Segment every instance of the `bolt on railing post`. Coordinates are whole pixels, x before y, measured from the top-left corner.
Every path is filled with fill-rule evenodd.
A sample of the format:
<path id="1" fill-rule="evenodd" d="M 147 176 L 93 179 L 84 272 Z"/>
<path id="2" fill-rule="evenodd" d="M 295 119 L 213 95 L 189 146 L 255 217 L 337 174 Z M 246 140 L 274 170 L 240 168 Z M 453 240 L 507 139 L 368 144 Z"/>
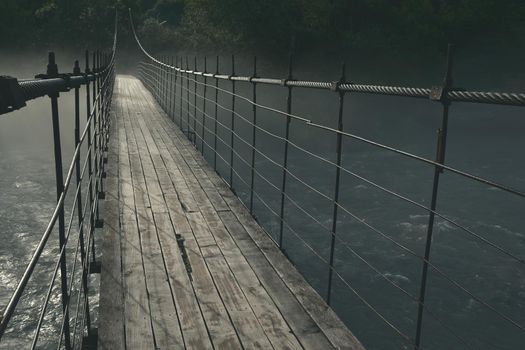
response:
<path id="1" fill-rule="evenodd" d="M 197 129 L 196 125 L 197 113 L 197 75 L 193 74 L 194 86 L 194 96 L 193 121 L 193 143 L 195 148 L 197 148 L 196 140 L 197 136 Z M 194 67 L 193 72 L 197 72 L 197 58 L 195 55 L 194 60 Z"/>
<path id="2" fill-rule="evenodd" d="M 236 81 L 231 78 L 232 88 L 232 106 L 231 119 L 230 142 L 230 173 L 229 184 L 231 189 L 234 190 L 233 181 L 234 157 L 234 144 L 235 122 L 235 106 L 236 98 L 235 100 L 236 88 Z M 235 76 L 235 57 L 236 56 L 232 55 L 231 67 L 231 76 Z"/>
<path id="3" fill-rule="evenodd" d="M 70 329 L 69 320 L 69 315 L 68 302 L 69 304 L 66 251 L 64 246 L 66 241 L 65 233 L 64 202 L 59 209 L 59 231 L 58 229 L 60 251 L 64 250 L 60 258 L 61 294 L 62 306 L 62 310 L 64 314 L 64 345 L 67 350 L 71 349 Z M 58 101 L 59 93 L 48 94 L 51 100 L 52 118 L 54 145 L 55 170 L 56 188 L 56 197 L 58 202 L 63 194 L 64 190 L 63 172 L 60 129 L 58 105 Z M 58 68 L 55 61 L 55 54 L 51 51 L 48 56 L 47 77 L 58 77 Z"/>
<path id="4" fill-rule="evenodd" d="M 252 110 L 253 118 L 252 135 L 251 166 L 251 173 L 250 196 L 250 213 L 253 217 L 254 197 L 254 189 L 255 167 L 255 158 L 256 136 L 257 114 L 257 109 L 256 102 L 257 104 L 256 83 L 252 79 L 257 76 L 257 58 L 255 55 L 253 65 L 253 75 L 250 81 L 252 85 Z"/>
<path id="5" fill-rule="evenodd" d="M 77 193 L 77 210 L 78 220 L 79 238 L 81 262 L 82 266 L 85 266 L 86 256 L 84 229 L 84 220 L 82 200 L 82 181 L 81 166 L 80 153 L 76 158 L 75 162 L 76 180 L 78 190 Z M 79 93 L 80 87 L 79 85 L 74 88 L 75 110 L 75 126 L 74 131 L 75 149 L 79 146 L 80 142 L 80 98 Z M 87 300 L 85 306 L 86 320 L 88 335 L 91 331 L 91 323 L 89 311 L 89 304 Z M 82 283 L 85 295 L 88 293 L 88 282 L 86 270 L 82 268 Z M 73 75 L 81 75 L 81 72 L 78 59 L 74 64 Z"/>
<path id="6" fill-rule="evenodd" d="M 336 139 L 336 155 L 337 153 L 335 186 L 333 204 L 333 210 L 330 251 L 329 264 L 329 269 L 327 293 L 326 301 L 328 305 L 330 305 L 334 262 L 335 240 L 337 229 L 338 208 L 339 204 L 340 181 L 340 177 L 342 157 L 342 136 L 341 132 L 343 131 L 343 120 L 344 100 L 345 92 L 339 89 L 339 85 L 345 82 L 346 78 L 346 69 L 345 64 L 343 64 L 341 76 L 339 82 L 333 83 L 333 90 L 339 93 L 338 127 L 338 131 Z"/>
<path id="7" fill-rule="evenodd" d="M 419 299 L 417 324 L 416 325 L 415 349 L 419 349 L 421 343 L 422 327 L 427 278 L 435 217 L 435 212 L 437 205 L 437 200 L 440 176 L 443 170 L 440 166 L 436 165 L 434 169 L 434 175 L 431 201 L 428 224 L 424 258 L 422 270 Z M 453 46 L 449 44 L 447 52 L 447 58 L 446 71 L 443 83 L 441 87 L 436 89 L 438 97 L 431 94 L 431 98 L 441 102 L 443 107 L 442 116 L 442 124 L 440 129 L 438 129 L 437 138 L 436 163 L 444 164 L 448 124 L 449 109 L 451 102 L 447 97 L 447 93 L 452 89 L 453 80 L 452 79 L 452 73 L 453 59 L 452 61 Z"/>
<path id="8" fill-rule="evenodd" d="M 218 122 L 218 100 L 219 84 L 219 80 L 216 76 L 215 79 L 215 93 L 214 120 L 214 170 L 217 171 L 217 142 Z M 216 73 L 214 74 L 218 75 L 219 73 L 219 56 L 216 56 Z"/>
<path id="9" fill-rule="evenodd" d="M 292 87 L 286 84 L 286 82 L 293 79 L 293 44 L 292 47 L 292 51 L 290 55 L 289 62 L 288 78 L 283 81 L 283 85 L 287 86 L 288 90 L 287 101 L 287 114 L 285 132 L 284 158 L 283 163 L 282 181 L 281 190 L 281 198 L 280 217 L 279 236 L 278 241 L 280 250 L 283 250 L 283 234 L 284 226 L 285 204 L 285 197 L 286 189 L 288 160 L 289 138 L 289 133 L 290 129 L 291 119 L 290 115 L 292 111 Z"/>
<path id="10" fill-rule="evenodd" d="M 204 145 L 205 131 L 206 111 L 206 104 L 207 84 L 207 78 L 208 77 L 204 76 L 203 97 L 203 104 L 202 121 L 202 125 L 201 146 L 201 153 L 204 157 Z M 208 57 L 204 56 L 204 74 L 208 73 L 207 72 L 207 58 Z"/>

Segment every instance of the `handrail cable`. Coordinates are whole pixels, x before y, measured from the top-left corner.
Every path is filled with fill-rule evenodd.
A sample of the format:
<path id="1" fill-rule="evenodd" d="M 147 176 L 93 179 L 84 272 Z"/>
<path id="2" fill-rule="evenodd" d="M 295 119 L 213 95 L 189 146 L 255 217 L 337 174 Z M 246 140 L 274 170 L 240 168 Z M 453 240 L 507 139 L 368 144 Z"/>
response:
<path id="1" fill-rule="evenodd" d="M 434 214 L 449 223 L 486 244 L 510 257 L 520 263 L 525 265 L 525 260 L 517 256 L 485 238 L 466 227 L 438 212 L 419 203 L 414 200 L 399 194 L 380 185 L 328 160 L 307 150 L 291 141 L 287 141 L 295 148 L 309 155 L 325 162 L 335 167 L 340 169 L 346 173 L 363 181 L 373 186 L 402 200 Z M 299 182 L 304 185 L 308 185 L 307 187 L 330 201 L 333 200 L 311 186 L 288 169 L 284 169 L 283 166 L 255 147 L 239 135 L 234 132 L 238 139 L 254 150 L 259 154 L 276 166 L 282 168 Z M 259 126 L 255 125 L 241 115 L 235 112 L 238 117 L 244 121 L 271 136 L 284 141 L 285 139 L 278 135 L 274 134 Z M 231 112 L 232 110 L 220 104 L 216 104 L 223 110 Z M 219 125 L 229 131 L 229 127 L 217 120 Z M 212 119 L 214 118 L 205 113 L 206 117 Z M 186 88 L 182 87 L 183 90 L 190 91 Z M 198 94 L 196 95 L 204 99 L 204 97 Z M 214 102 L 214 101 L 206 98 L 207 101 Z"/>
<path id="2" fill-rule="evenodd" d="M 497 315 L 511 323 L 518 328 L 525 332 L 525 328 L 516 321 L 502 313 L 484 301 L 462 286 L 456 281 L 452 279 L 434 264 L 427 260 L 423 257 L 404 246 L 389 238 L 394 243 L 422 261 L 426 261 L 431 267 L 450 283 L 464 292 L 481 304 L 497 314 Z M 304 209 L 297 204 L 295 200 L 285 193 L 254 169 L 255 172 L 275 189 L 285 195 L 294 205 L 308 216 L 313 219 L 324 228 L 328 230 L 339 242 L 344 242 L 337 236 L 322 224 Z M 370 224 L 366 223 L 364 219 L 360 218 L 339 203 L 337 203 L 338 207 L 342 209 L 346 213 L 375 232 L 379 233 L 380 231 L 383 237 L 390 237 L 377 229 Z M 294 174 L 288 170 L 288 173 L 298 181 L 314 192 L 326 199 L 331 200 L 330 198 L 302 180 Z M 251 166 L 237 151 L 233 150 L 233 151 L 241 161 L 249 167 Z M 217 139 L 221 141 L 225 146 L 231 149 L 231 146 L 217 135 Z M 195 117 L 190 111 L 186 110 L 191 116 Z M 200 134 L 195 136 L 200 138 Z M 242 140 L 236 133 L 235 135 Z M 275 163 L 275 165 L 280 166 L 279 164 Z M 183 101 L 188 102 L 184 98 Z M 206 129 L 210 132 L 212 130 Z"/>

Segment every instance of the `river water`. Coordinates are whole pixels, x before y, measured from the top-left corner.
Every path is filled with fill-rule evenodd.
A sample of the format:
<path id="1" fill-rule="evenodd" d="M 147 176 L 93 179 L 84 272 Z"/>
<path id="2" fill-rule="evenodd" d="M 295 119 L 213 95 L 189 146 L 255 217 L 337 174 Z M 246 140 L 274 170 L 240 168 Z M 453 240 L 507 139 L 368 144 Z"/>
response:
<path id="1" fill-rule="evenodd" d="M 398 333 L 414 337 L 417 317 L 417 303 L 393 284 L 416 298 L 419 292 L 422 261 L 410 252 L 423 255 L 429 212 L 394 197 L 347 173 L 342 173 L 340 203 L 350 214 L 340 211 L 338 218 L 332 307 L 368 349 L 413 348 Z M 443 219 L 436 218 L 431 260 L 447 277 L 430 268 L 421 349 L 458 349 L 469 348 L 455 334 L 476 349 L 518 349 L 525 343 L 525 332 L 496 314 L 501 313 L 521 324 L 525 325 L 525 268 L 523 264 L 498 251 Z M 0 117 L 0 223 L 0 304 L 6 303 L 50 217 L 55 196 L 49 101 L 44 98 L 30 103 L 26 109 Z M 454 103 L 451 108 L 446 161 L 448 165 L 525 191 L 524 137 L 525 121 L 523 108 Z M 326 296 L 329 258 L 333 204 L 323 196 L 333 197 L 335 169 L 323 161 L 309 156 L 295 147 L 290 147 L 289 170 L 321 194 L 317 193 L 294 178 L 288 177 L 287 194 L 302 207 L 302 211 L 287 200 L 285 208 L 286 225 L 283 234 L 283 244 L 287 255 L 322 296 Z M 344 125 L 349 132 L 431 159 L 435 157 L 436 131 L 441 122 L 441 106 L 434 102 L 396 97 L 349 94 L 345 100 Z M 450 219 L 523 259 L 525 255 L 524 199 L 445 171 L 441 178 L 437 210 Z M 343 141 L 343 168 L 426 206 L 431 202 L 433 167 L 345 137 Z M 58 248 L 54 235 L 42 257 L 43 263 L 31 284 L 1 348 L 19 348 L 30 339 Z M 260 176 L 255 177 L 255 215 L 275 240 L 279 234 L 279 219 L 271 212 L 280 213 L 280 193 L 270 183 L 280 188 L 283 170 L 260 155 L 255 158 Z M 336 127 L 337 96 L 331 92 L 295 90 L 293 112 L 324 125 Z M 334 134 L 292 120 L 291 141 L 333 163 L 336 159 Z M 507 73 L 502 76 L 474 79 L 463 75 L 462 86 L 475 89 L 523 90 L 523 81 Z M 237 139 L 234 184 L 237 193 L 245 203 L 249 203 L 249 169 L 240 158 L 250 161 L 252 152 Z M 64 160 L 69 160 L 72 152 L 72 98 L 61 98 Z M 59 293 L 55 291 L 42 341 L 43 348 L 53 348 L 60 303 Z M 282 164 L 283 141 L 258 131 L 257 146 L 277 163 Z M 260 86 L 257 100 L 264 105 L 285 109 L 286 90 Z M 258 110 L 258 124 L 276 135 L 283 135 L 285 119 L 279 114 Z M 7 60 L 1 63 L 2 73 L 25 77 L 34 75 L 34 67 Z M 238 118 L 235 126 L 240 136 L 251 142 L 251 126 Z M 402 84 L 429 86 L 437 81 L 432 76 L 412 78 Z M 355 78 L 365 82 L 378 81 L 372 67 L 370 76 L 364 71 L 355 72 Z M 238 100 L 236 109 L 251 121 L 251 106 Z M 222 175 L 229 178 L 229 166 L 219 159 L 217 168 Z M 219 121 L 229 126 L 231 114 L 219 111 Z M 229 161 L 229 149 L 219 142 L 218 153 Z M 238 83 L 239 93 L 250 97 L 251 91 Z M 229 141 L 229 131 L 219 128 L 219 137 Z M 468 74 L 473 70 L 467 58 L 461 65 Z M 220 94 L 221 103 L 229 107 L 230 97 Z M 303 78 L 327 79 L 305 71 Z M 379 318 L 378 314 L 396 326 L 397 332 Z M 399 75 L 393 75 L 388 82 L 400 84 Z M 205 147 L 205 157 L 212 161 L 212 152 Z M 205 141 L 212 143 L 212 135 L 205 132 Z M 484 306 L 478 299 L 492 306 L 498 313 Z M 471 294 L 457 287 L 451 280 L 457 282 Z M 365 299 L 375 310 L 370 309 L 360 298 Z M 229 89 L 229 81 L 220 86 Z M 46 67 L 44 54 L 41 66 Z"/>

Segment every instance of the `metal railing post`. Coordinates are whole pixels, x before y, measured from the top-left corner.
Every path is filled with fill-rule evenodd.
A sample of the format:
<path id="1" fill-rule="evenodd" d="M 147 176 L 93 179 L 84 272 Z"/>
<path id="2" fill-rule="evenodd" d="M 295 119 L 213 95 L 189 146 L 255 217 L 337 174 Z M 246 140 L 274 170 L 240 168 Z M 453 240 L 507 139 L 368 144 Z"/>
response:
<path id="1" fill-rule="evenodd" d="M 173 110 L 175 93 L 174 95 L 174 73 L 177 71 L 173 68 L 170 68 L 169 71 L 170 75 L 169 96 L 169 102 L 168 115 L 173 121 L 174 119 Z M 174 57 L 172 55 L 170 58 L 170 66 L 175 67 L 174 61 Z"/>
<path id="2" fill-rule="evenodd" d="M 208 77 L 204 76 L 203 97 L 203 107 L 202 118 L 202 122 L 201 149 L 201 153 L 204 157 L 204 144 L 205 132 L 206 112 L 206 104 L 207 84 L 207 78 Z M 207 72 L 207 58 L 208 57 L 204 56 L 204 74 L 208 73 Z"/>
<path id="3" fill-rule="evenodd" d="M 93 129 L 93 147 L 94 167 L 92 175 L 94 187 L 93 207 L 90 211 L 95 210 L 94 219 L 90 237 L 91 241 L 92 264 L 95 264 L 96 260 L 95 239 L 94 241 L 95 228 L 99 228 L 102 227 L 102 222 L 99 217 L 98 198 L 99 189 L 98 185 L 99 161 L 98 138 L 99 121 L 98 123 L 100 111 L 98 107 L 97 93 L 98 91 L 99 78 L 98 74 L 99 72 L 97 58 L 98 54 L 98 50 L 92 53 L 92 60 L 93 58 L 92 66 L 93 73 L 96 74 L 93 83 L 92 95 Z"/>
<path id="4" fill-rule="evenodd" d="M 189 73 L 186 72 L 185 76 L 186 78 L 186 93 L 187 97 L 186 104 L 187 108 L 186 112 L 187 126 L 187 137 L 191 142 L 190 135 L 190 92 L 189 77 Z M 187 55 L 186 57 L 186 71 L 190 70 L 189 69 L 189 60 Z"/>
<path id="5" fill-rule="evenodd" d="M 103 170 L 103 153 L 104 151 L 102 143 L 102 135 L 104 119 L 104 96 L 102 92 L 102 84 L 103 78 L 100 73 L 102 70 L 102 56 L 101 52 L 97 49 L 97 72 L 99 73 L 97 76 L 97 93 L 98 101 L 97 105 L 98 111 L 98 126 L 97 137 L 96 139 L 98 143 L 98 167 L 96 175 L 97 179 L 97 199 L 105 199 L 105 194 L 103 188 L 102 174 Z M 97 215 L 97 219 L 98 227 L 102 227 L 103 220 L 100 218 L 98 200 L 96 208 Z"/>
<path id="6" fill-rule="evenodd" d="M 235 122 L 235 106 L 236 98 L 235 100 L 236 88 L 236 81 L 230 78 L 232 85 L 232 106 L 231 119 L 230 142 L 230 173 L 229 184 L 231 189 L 234 190 L 233 181 L 234 155 L 234 144 Z M 235 76 L 235 57 L 236 56 L 232 55 L 231 67 L 232 73 L 231 71 L 231 76 Z"/>
<path id="7" fill-rule="evenodd" d="M 90 121 L 91 113 L 95 113 L 95 109 L 91 110 L 92 105 L 89 75 L 91 73 L 95 73 L 90 70 L 89 59 L 89 51 L 86 49 L 85 56 L 85 64 L 86 86 L 86 118 L 89 123 L 87 130 L 88 164 L 89 188 L 89 216 L 90 228 L 89 237 L 91 237 L 93 233 L 95 225 L 95 218 L 92 210 L 94 205 L 93 177 L 94 178 L 93 172 L 94 154 L 93 149 L 95 146 L 92 136 L 95 131 L 95 117 L 92 118 L 93 122 Z M 90 259 L 88 255 L 86 259 Z M 93 80 L 93 86 L 95 83 Z M 86 243 L 89 245 L 89 241 Z M 93 256 L 93 262 L 94 260 L 94 254 Z"/>
<path id="8" fill-rule="evenodd" d="M 257 109 L 256 102 L 257 104 L 256 83 L 252 79 L 257 77 L 257 58 L 255 55 L 253 65 L 253 75 L 250 81 L 252 85 L 252 112 L 253 116 L 252 137 L 251 165 L 251 171 L 250 194 L 250 213 L 253 217 L 254 214 L 253 211 L 254 188 L 255 168 L 255 158 L 256 136 L 257 114 Z"/>
<path id="9" fill-rule="evenodd" d="M 184 132 L 183 123 L 183 74 L 181 71 L 179 75 L 180 77 L 179 81 L 180 85 L 180 92 L 179 111 L 179 127 L 182 132 Z M 183 65 L 183 60 L 181 55 L 179 58 L 178 56 L 178 64 L 180 69 L 182 69 Z"/>
<path id="10" fill-rule="evenodd" d="M 166 107 L 167 115 L 170 116 L 171 106 L 172 88 L 173 76 L 173 72 L 171 68 L 167 67 L 166 68 Z M 172 58 L 173 57 L 167 56 L 166 57 L 166 63 L 169 67 L 173 65 Z"/>
<path id="11" fill-rule="evenodd" d="M 71 349 L 69 315 L 68 302 L 69 304 L 66 252 L 64 247 L 66 238 L 65 231 L 64 204 L 59 207 L 59 231 L 58 229 L 60 251 L 64 251 L 60 258 L 61 291 L 62 309 L 64 316 L 64 345 L 67 350 Z M 51 100 L 52 119 L 54 146 L 55 169 L 56 189 L 56 197 L 58 202 L 64 191 L 63 168 L 62 162 L 61 143 L 58 102 L 59 93 L 48 94 Z M 58 77 L 58 68 L 55 61 L 55 54 L 51 51 L 48 56 L 47 77 Z"/>
<path id="12" fill-rule="evenodd" d="M 163 71 L 162 66 L 160 62 L 156 62 L 155 65 L 156 66 L 157 82 L 156 90 L 157 94 L 157 100 L 158 104 L 162 107 L 163 103 L 162 90 L 162 83 L 163 85 L 162 77 Z M 160 57 L 160 60 L 162 60 L 162 57 Z"/>
<path id="13" fill-rule="evenodd" d="M 292 87 L 286 84 L 286 82 L 293 79 L 293 49 L 290 55 L 289 62 L 288 78 L 283 81 L 283 86 L 287 86 L 288 90 L 287 101 L 287 114 L 285 132 L 285 142 L 284 151 L 283 170 L 282 174 L 281 197 L 280 217 L 279 236 L 278 241 L 280 249 L 283 250 L 283 234 L 284 226 L 285 204 L 285 199 L 287 176 L 288 157 L 289 143 L 289 133 L 290 129 L 291 119 L 290 115 L 292 110 Z"/>
<path id="14" fill-rule="evenodd" d="M 196 125 L 197 113 L 197 75 L 193 75 L 194 85 L 194 94 L 193 117 L 193 133 L 194 131 L 193 138 L 193 143 L 195 148 L 197 148 L 196 140 L 197 136 L 197 129 Z M 197 70 L 197 58 L 195 55 L 194 60 L 194 67 L 193 71 L 196 72 Z"/>
<path id="15" fill-rule="evenodd" d="M 154 80 L 153 91 L 155 98 L 156 102 L 159 104 L 161 103 L 160 92 L 160 86 L 161 82 L 160 77 L 160 68 L 159 63 L 152 60 L 153 68 Z"/>
<path id="16" fill-rule="evenodd" d="M 326 301 L 328 305 L 330 305 L 334 262 L 335 240 L 337 229 L 337 224 L 339 200 L 340 184 L 340 178 L 342 155 L 342 134 L 337 132 L 336 143 L 336 148 L 337 160 L 334 195 L 333 204 L 333 210 L 330 251 L 329 264 L 329 269 L 327 293 Z M 340 84 L 345 83 L 346 77 L 346 68 L 343 63 L 341 79 L 339 81 L 332 84 L 332 90 L 339 93 L 338 127 L 339 132 L 343 132 L 343 120 L 344 100 L 345 92 L 339 89 Z"/>
<path id="17" fill-rule="evenodd" d="M 433 231 L 435 218 L 435 212 L 437 205 L 437 200 L 439 185 L 440 175 L 443 171 L 442 167 L 436 165 L 434 169 L 434 175 L 431 201 L 427 231 L 424 259 L 422 269 L 419 299 L 417 324 L 416 325 L 415 349 L 419 349 L 421 342 L 423 315 L 426 289 L 428 269 L 431 249 Z M 437 137 L 436 163 L 444 165 L 448 125 L 449 108 L 451 103 L 447 96 L 447 92 L 451 90 L 453 82 L 452 79 L 452 67 L 453 63 L 452 59 L 453 45 L 448 45 L 446 71 L 442 87 L 434 88 L 431 94 L 431 99 L 441 102 L 443 107 L 442 116 L 442 124 L 440 130 L 438 128 Z"/>
<path id="18" fill-rule="evenodd" d="M 214 169 L 217 173 L 217 142 L 218 122 L 218 100 L 219 84 L 219 80 L 216 76 L 215 79 L 215 98 L 214 119 Z M 219 56 L 216 56 L 216 73 L 214 74 L 218 75 L 219 73 Z"/>
<path id="19" fill-rule="evenodd" d="M 80 254 L 82 266 L 85 266 L 86 256 L 84 229 L 84 220 L 82 200 L 82 181 L 81 166 L 80 153 L 75 160 L 76 181 L 78 190 L 77 193 L 77 204 L 78 226 L 79 232 Z M 74 90 L 75 110 L 75 125 L 74 129 L 75 149 L 77 148 L 80 143 L 80 98 L 79 94 L 80 86 L 75 86 Z M 84 304 L 86 315 L 86 320 L 88 335 L 91 331 L 91 323 L 89 311 L 89 304 L 88 301 Z M 86 271 L 83 267 L 82 272 L 82 282 L 84 293 L 88 294 L 88 280 Z M 73 75 L 81 75 L 81 72 L 78 59 L 74 63 Z"/>
<path id="20" fill-rule="evenodd" d="M 162 68 L 162 79 L 164 82 L 163 86 L 162 84 L 163 109 L 166 110 L 168 109 L 168 76 L 169 72 L 168 71 L 168 67 L 164 66 Z M 168 64 L 168 56 L 164 56 L 163 64 Z"/>
<path id="21" fill-rule="evenodd" d="M 160 59 L 159 67 L 161 83 L 160 88 L 161 100 L 160 104 L 163 110 L 165 110 L 166 95 L 165 93 L 166 81 L 165 77 L 166 73 L 165 67 L 161 64 L 165 63 L 166 58 L 167 57 L 163 56 Z"/>

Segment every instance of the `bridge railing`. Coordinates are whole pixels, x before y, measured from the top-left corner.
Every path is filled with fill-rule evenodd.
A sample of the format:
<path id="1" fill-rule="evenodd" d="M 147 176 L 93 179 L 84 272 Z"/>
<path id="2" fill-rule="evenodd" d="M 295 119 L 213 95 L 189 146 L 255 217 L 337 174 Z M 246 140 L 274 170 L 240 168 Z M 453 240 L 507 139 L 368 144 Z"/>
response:
<path id="1" fill-rule="evenodd" d="M 437 218 L 450 225 L 481 246 L 509 259 L 523 268 L 524 258 L 469 227 L 437 210 L 440 178 L 445 171 L 501 191 L 520 200 L 525 197 L 524 191 L 446 164 L 445 161 L 450 105 L 457 102 L 497 105 L 525 106 L 525 94 L 468 91 L 454 88 L 452 84 L 452 47 L 449 47 L 445 76 L 441 87 L 423 88 L 356 84 L 347 82 L 344 65 L 339 81 L 302 81 L 294 78 L 292 57 L 290 61 L 288 75 L 285 79 L 264 78 L 257 76 L 257 60 L 253 64 L 253 74 L 245 76 L 235 74 L 235 58 L 231 62 L 231 75 L 219 72 L 219 56 L 215 61 L 216 70 L 210 73 L 205 56 L 203 70 L 198 70 L 196 57 L 192 69 L 187 57 L 154 57 L 145 50 L 133 28 L 136 41 L 144 56 L 138 67 L 139 77 L 169 116 L 204 155 L 208 149 L 212 153 L 214 170 L 218 170 L 218 157 L 229 168 L 226 174 L 220 174 L 232 191 L 236 192 L 235 178 L 249 189 L 249 196 L 243 203 L 253 216 L 261 216 L 255 212 L 254 201 L 261 202 L 266 211 L 277 218 L 279 225 L 277 237 L 270 236 L 278 247 L 284 251 L 283 234 L 289 232 L 326 266 L 327 280 L 325 294 L 327 304 L 331 303 L 334 278 L 347 288 L 359 301 L 400 338 L 405 347 L 422 348 L 423 315 L 428 315 L 465 348 L 476 348 L 472 341 L 462 336 L 458 330 L 439 317 L 434 308 L 425 301 L 429 269 L 447 282 L 450 287 L 465 295 L 493 315 L 494 319 L 525 336 L 525 325 L 517 319 L 499 310 L 497 306 L 479 296 L 478 291 L 469 290 L 462 281 L 452 277 L 430 259 Z M 431 159 L 354 134 L 343 127 L 343 111 L 348 93 L 391 95 L 430 100 L 441 105 L 441 125 L 437 133 L 435 160 Z M 341 198 L 340 187 L 342 174 L 352 177 L 389 196 L 428 213 L 424 253 L 420 253 L 410 248 L 383 229 L 361 217 L 348 207 Z M 348 139 L 386 151 L 433 168 L 432 195 L 428 205 L 368 178 L 349 168 L 342 165 L 343 141 Z M 421 274 L 418 294 L 410 292 L 338 235 L 341 213 L 395 246 L 404 253 L 415 258 L 421 263 Z M 335 249 L 337 245 L 360 261 L 390 286 L 411 300 L 417 307 L 417 315 L 414 320 L 414 336 L 410 335 L 395 324 L 337 269 L 334 262 Z M 314 89 L 331 91 L 339 97 L 337 129 L 321 124 L 293 112 L 293 93 L 294 89 Z M 289 164 L 290 148 L 335 170 L 332 196 L 311 184 Z M 292 120 L 306 127 L 323 130 L 333 135 L 336 141 L 336 161 L 328 159 L 323 155 L 306 149 L 293 141 Z M 286 209 L 291 206 L 295 212 L 306 217 L 330 235 L 330 247 L 328 257 L 314 248 L 301 233 L 301 228 L 291 223 Z M 332 204 L 332 217 L 329 223 L 323 222 L 300 200 L 294 197 L 287 187 L 291 179 L 303 188 Z M 287 92 L 286 107 L 284 110 L 259 103 L 256 94 L 262 85 L 272 85 Z M 286 120 L 283 134 L 276 134 L 257 119 L 261 109 Z M 257 135 L 261 135 L 282 142 L 283 148 L 279 157 L 272 156 L 257 144 Z M 266 187 L 280 195 L 279 211 L 265 201 L 265 194 L 258 192 L 254 185 L 255 179 L 264 182 Z M 282 170 L 279 184 L 272 182 L 257 165 L 256 157 Z M 238 83 L 247 85 L 252 88 L 250 98 L 238 92 Z M 237 106 L 239 102 L 251 105 L 250 114 L 242 114 Z M 232 115 L 228 124 L 220 120 L 218 111 Z M 249 177 L 243 176 L 235 166 L 249 168 Z M 240 132 L 239 121 L 251 128 L 251 132 Z M 219 148 L 226 148 L 229 155 L 220 154 Z M 224 87 L 229 82 L 230 88 Z"/>
<path id="2" fill-rule="evenodd" d="M 56 206 L 23 274 L 0 317 L 0 342 L 8 335 L 21 300 L 27 293 L 26 287 L 35 276 L 35 270 L 41 263 L 42 254 L 49 245 L 50 238 L 58 231 L 59 252 L 52 269 L 45 295 L 40 302 L 31 300 L 37 307 L 35 312 L 37 319 L 31 342 L 31 349 L 40 348 L 39 340 L 45 326 L 47 339 L 53 336 L 49 331 L 56 333 L 58 348 L 73 349 L 84 347 L 97 340 L 92 325 L 93 308 L 89 302 L 89 295 L 97 286 L 90 286 L 90 274 L 100 273 L 100 263 L 96 258 L 95 229 L 103 227 L 103 221 L 100 217 L 100 199 L 104 199 L 103 180 L 109 132 L 110 112 L 115 74 L 115 56 L 117 33 L 117 24 L 115 20 L 115 32 L 112 50 L 105 52 L 97 50 L 91 53 L 92 58 L 90 66 L 90 52 L 85 51 L 85 69 L 82 73 L 78 59 L 74 64 L 73 72 L 65 74 L 59 73 L 54 53 L 50 52 L 46 73 L 37 75 L 34 79 L 19 80 L 6 76 L 0 77 L 0 115 L 25 107 L 27 101 L 45 96 L 50 97 L 54 148 L 54 157 L 56 181 Z M 60 94 L 74 91 L 74 153 L 64 174 L 58 102 Z M 50 320 L 50 304 L 56 288 L 60 288 L 62 317 L 58 320 Z M 80 91 L 85 86 L 86 121 L 81 121 Z M 65 206 L 72 194 L 73 200 L 70 207 Z M 60 324 L 56 328 L 50 321 Z"/>

